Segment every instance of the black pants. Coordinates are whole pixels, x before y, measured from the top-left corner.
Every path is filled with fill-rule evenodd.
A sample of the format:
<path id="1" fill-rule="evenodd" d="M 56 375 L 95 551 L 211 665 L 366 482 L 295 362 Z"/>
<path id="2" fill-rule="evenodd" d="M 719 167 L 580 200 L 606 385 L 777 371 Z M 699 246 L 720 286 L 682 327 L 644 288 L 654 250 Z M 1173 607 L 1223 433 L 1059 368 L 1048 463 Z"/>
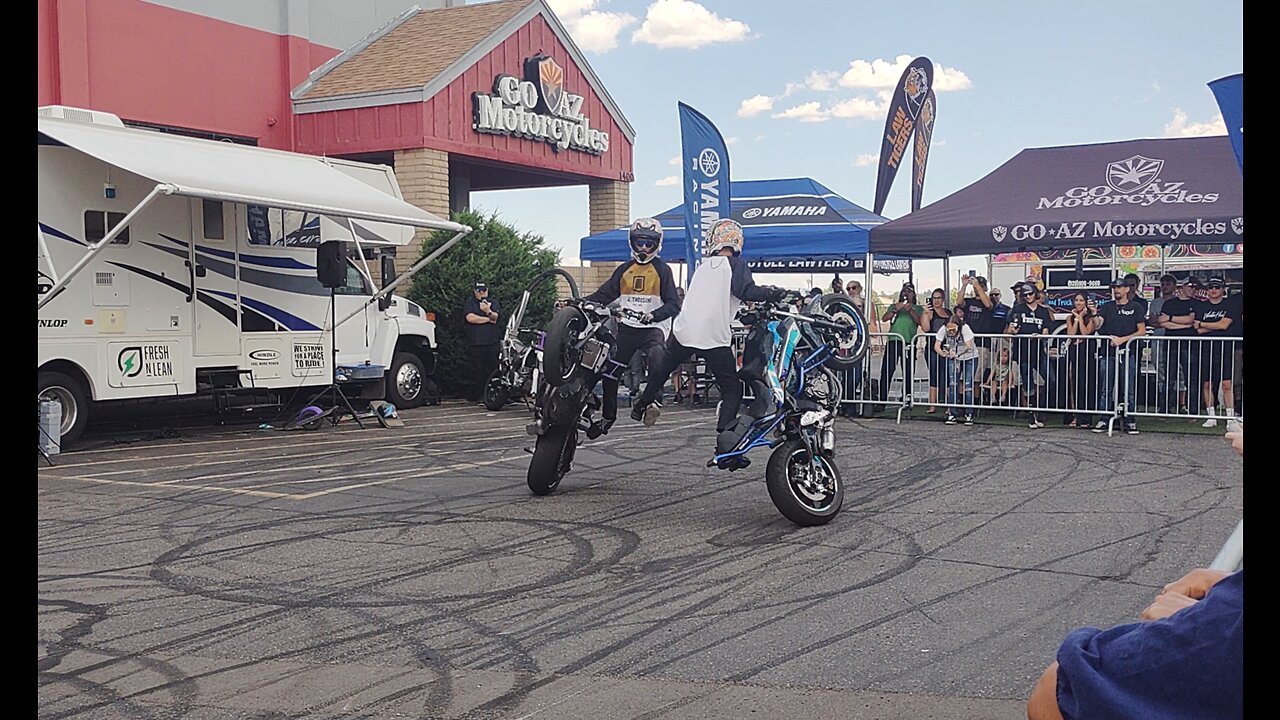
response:
<path id="1" fill-rule="evenodd" d="M 911 392 L 912 383 L 914 378 L 913 358 L 914 352 L 909 348 L 904 350 L 905 343 L 899 340 L 891 340 L 886 343 L 881 366 L 881 375 L 878 399 L 882 402 L 887 401 L 889 388 L 891 384 L 899 362 L 902 361 L 904 372 L 904 398 Z"/>
<path id="2" fill-rule="evenodd" d="M 651 366 L 648 382 L 644 390 L 636 401 L 636 407 L 646 407 L 654 401 L 669 377 L 679 365 L 695 354 L 703 358 L 709 371 L 713 374 L 721 394 L 721 405 L 717 421 L 717 433 L 733 425 L 741 405 L 743 394 L 742 382 L 738 376 L 737 359 L 729 346 L 706 349 L 696 349 L 682 346 L 673 333 L 667 339 L 660 365 Z"/>
<path id="3" fill-rule="evenodd" d="M 470 345 L 469 350 L 475 374 L 473 376 L 473 384 L 468 390 L 467 401 L 476 402 L 483 398 L 484 389 L 490 377 L 496 369 L 499 361 L 499 344 L 487 344 L 485 345 Z"/>
<path id="4" fill-rule="evenodd" d="M 663 334 L 660 328 L 635 328 L 619 323 L 617 345 L 614 360 L 624 365 L 630 365 L 633 355 L 638 352 L 644 355 L 647 366 L 650 370 L 649 382 L 651 386 L 655 379 L 652 370 L 662 365 L 663 349 Z M 602 378 L 603 392 L 602 418 L 609 420 L 617 420 L 617 398 L 619 386 L 618 379 Z M 659 387 L 666 382 L 665 375 Z"/>
<path id="5" fill-rule="evenodd" d="M 1088 422 L 1091 415 L 1096 409 L 1098 396 L 1097 385 L 1097 374 L 1098 366 L 1095 347 L 1086 342 L 1066 346 L 1070 383 L 1072 387 L 1073 417 L 1078 422 Z"/>

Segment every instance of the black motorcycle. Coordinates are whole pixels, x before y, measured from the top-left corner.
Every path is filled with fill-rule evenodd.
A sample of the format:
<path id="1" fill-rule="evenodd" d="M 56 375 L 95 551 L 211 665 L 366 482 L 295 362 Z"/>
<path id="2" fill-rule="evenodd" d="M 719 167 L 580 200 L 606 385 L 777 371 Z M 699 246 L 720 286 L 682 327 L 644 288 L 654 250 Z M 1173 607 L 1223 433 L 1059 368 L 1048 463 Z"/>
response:
<path id="1" fill-rule="evenodd" d="M 616 341 L 606 326 L 611 317 L 640 319 L 643 314 L 627 309 L 613 308 L 574 298 L 554 315 L 542 337 L 542 375 L 534 410 L 534 420 L 527 428 L 528 433 L 537 437 L 526 479 L 530 490 L 537 495 L 547 495 L 554 491 L 571 468 L 580 435 L 589 429 L 602 402 L 595 388 L 602 377 L 618 379 L 627 367 L 613 359 Z"/>
<path id="2" fill-rule="evenodd" d="M 531 407 L 540 383 L 539 377 L 542 333 L 535 328 L 522 327 L 523 319 L 532 291 L 549 278 L 557 275 L 565 279 L 569 287 L 572 299 L 579 299 L 578 286 L 569 273 L 559 268 L 552 268 L 541 273 L 532 280 L 522 293 L 517 309 L 510 317 L 500 346 L 498 366 L 487 382 L 483 396 L 483 403 L 487 410 L 494 411 L 502 410 L 511 400 L 520 401 Z"/>

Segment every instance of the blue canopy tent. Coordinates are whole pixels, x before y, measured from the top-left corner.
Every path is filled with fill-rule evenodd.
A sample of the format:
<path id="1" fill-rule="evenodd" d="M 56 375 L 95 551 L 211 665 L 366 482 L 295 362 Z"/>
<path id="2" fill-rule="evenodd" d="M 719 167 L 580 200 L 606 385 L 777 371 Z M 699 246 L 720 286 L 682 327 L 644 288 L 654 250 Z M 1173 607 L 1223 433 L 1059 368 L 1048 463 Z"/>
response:
<path id="1" fill-rule="evenodd" d="M 889 220 L 841 197 L 810 177 L 786 179 L 731 181 L 731 217 L 743 226 L 745 242 L 743 255 L 756 272 L 864 271 L 870 229 Z M 625 227 L 581 238 L 580 258 L 590 261 L 626 261 L 630 256 Z M 670 262 L 683 262 L 683 248 L 686 241 L 682 206 L 678 205 L 656 216 L 663 228 L 665 257 Z M 910 259 L 884 257 L 875 259 L 876 272 L 910 272 Z"/>

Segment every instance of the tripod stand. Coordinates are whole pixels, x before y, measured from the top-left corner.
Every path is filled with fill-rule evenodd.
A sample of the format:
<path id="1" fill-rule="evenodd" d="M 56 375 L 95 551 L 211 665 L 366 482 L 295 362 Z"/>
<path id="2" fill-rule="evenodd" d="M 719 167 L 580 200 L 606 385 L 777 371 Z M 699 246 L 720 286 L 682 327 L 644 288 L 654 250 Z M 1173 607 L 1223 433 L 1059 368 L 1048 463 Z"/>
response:
<path id="1" fill-rule="evenodd" d="M 323 396 L 328 395 L 330 400 L 330 406 L 326 408 L 321 417 L 327 417 L 334 426 L 342 419 L 344 410 L 349 413 L 362 430 L 365 426 L 337 382 L 336 323 L 330 327 L 331 343 L 331 384 L 311 398 L 306 404 L 313 405 Z M 330 307 L 329 322 L 334 323 L 336 319 L 335 306 L 335 291 L 334 287 L 329 287 L 330 299 Z"/>

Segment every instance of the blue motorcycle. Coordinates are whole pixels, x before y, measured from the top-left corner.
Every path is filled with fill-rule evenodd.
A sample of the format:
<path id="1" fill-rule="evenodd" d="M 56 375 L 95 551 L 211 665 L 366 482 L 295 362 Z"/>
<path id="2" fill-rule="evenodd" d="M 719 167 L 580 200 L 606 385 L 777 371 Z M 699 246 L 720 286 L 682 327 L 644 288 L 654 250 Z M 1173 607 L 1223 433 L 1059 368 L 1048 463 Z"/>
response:
<path id="1" fill-rule="evenodd" d="M 832 294 L 807 298 L 791 295 L 777 302 L 760 303 L 740 314 L 739 319 L 749 327 L 740 374 L 754 398 L 734 426 L 718 434 L 717 453 L 706 465 L 732 471 L 749 466 L 748 453 L 760 447 L 773 448 L 765 472 L 768 491 L 776 507 L 786 518 L 803 527 L 829 523 L 841 509 L 844 491 L 839 470 L 834 460 L 835 448 L 834 423 L 843 389 L 837 372 L 851 369 L 864 357 L 869 345 L 865 320 L 848 295 Z"/>

